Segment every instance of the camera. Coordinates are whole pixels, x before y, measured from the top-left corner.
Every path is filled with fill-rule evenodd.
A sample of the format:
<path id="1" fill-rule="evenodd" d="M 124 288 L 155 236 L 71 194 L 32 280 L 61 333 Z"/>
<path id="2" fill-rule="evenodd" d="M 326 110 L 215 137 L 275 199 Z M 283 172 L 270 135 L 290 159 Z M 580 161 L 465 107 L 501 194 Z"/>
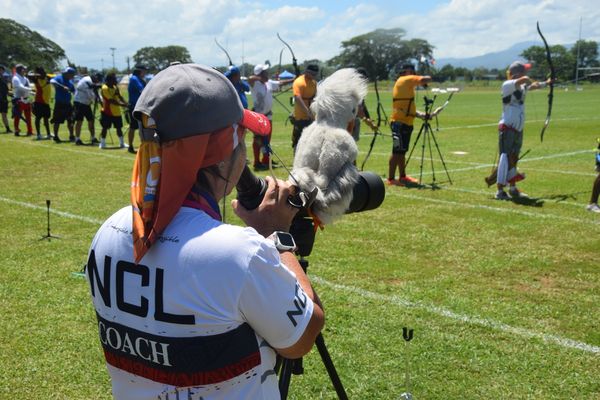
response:
<path id="1" fill-rule="evenodd" d="M 298 247 L 297 254 L 303 257 L 310 255 L 314 243 L 315 231 L 313 220 L 309 215 L 309 209 L 315 194 L 301 192 L 287 200 L 291 204 L 300 209 L 292 222 L 290 232 L 293 236 Z M 385 188 L 382 180 L 375 172 L 363 171 L 359 173 L 359 180 L 353 187 L 353 197 L 346 214 L 371 210 L 378 208 L 384 200 L 385 194 Z M 236 186 L 238 200 L 245 208 L 250 210 L 258 207 L 262 201 L 267 189 L 267 185 L 264 179 L 255 176 L 246 165 Z"/>

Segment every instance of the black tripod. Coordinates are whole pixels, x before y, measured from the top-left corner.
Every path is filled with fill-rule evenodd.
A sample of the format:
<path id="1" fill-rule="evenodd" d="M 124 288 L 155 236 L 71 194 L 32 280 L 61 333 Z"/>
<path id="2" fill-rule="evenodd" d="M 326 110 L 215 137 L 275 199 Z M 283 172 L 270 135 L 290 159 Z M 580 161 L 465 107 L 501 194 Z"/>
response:
<path id="1" fill-rule="evenodd" d="M 49 241 L 53 238 L 57 239 L 61 238 L 58 236 L 52 235 L 50 229 L 50 206 L 51 202 L 50 200 L 46 200 L 47 210 L 47 234 L 43 236 L 42 236 L 40 240 L 48 239 Z"/>
<path id="2" fill-rule="evenodd" d="M 292 372 L 295 375 L 300 375 L 304 373 L 302 358 L 293 360 L 283 358 L 278 356 L 275 368 L 276 372 L 279 373 L 279 389 L 282 400 L 286 400 L 288 395 Z M 316 346 L 335 390 L 340 400 L 347 400 L 348 398 L 324 341 L 322 334 L 320 332 L 315 341 Z M 305 273 L 308 267 L 308 260 L 301 257 L 299 262 Z"/>
<path id="3" fill-rule="evenodd" d="M 435 146 L 441 162 L 448 178 L 449 183 L 453 184 L 441 152 L 436 138 L 430 124 L 432 108 L 437 96 L 434 96 L 432 100 L 425 96 L 424 98 L 425 116 L 424 120 L 413 146 L 410 152 L 405 165 L 408 165 L 412 155 L 420 139 L 422 138 L 421 155 L 419 182 L 419 186 L 422 182 L 423 168 L 425 152 L 425 147 L 428 147 L 431 162 L 432 180 L 432 188 L 436 188 L 436 179 L 433 155 L 432 147 L 431 145 L 432 139 Z"/>

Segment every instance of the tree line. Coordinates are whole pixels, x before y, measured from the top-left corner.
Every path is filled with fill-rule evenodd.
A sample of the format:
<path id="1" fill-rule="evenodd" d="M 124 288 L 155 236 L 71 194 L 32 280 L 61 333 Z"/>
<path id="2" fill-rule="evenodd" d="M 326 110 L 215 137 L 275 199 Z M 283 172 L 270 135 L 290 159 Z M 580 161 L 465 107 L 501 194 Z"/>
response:
<path id="1" fill-rule="evenodd" d="M 427 40 L 418 38 L 406 39 L 406 31 L 400 27 L 391 29 L 377 29 L 371 32 L 356 36 L 341 43 L 341 53 L 328 60 L 307 60 L 300 66 L 302 70 L 309 63 L 319 64 L 323 78 L 341 67 L 365 67 L 370 79 L 384 80 L 396 78 L 402 65 L 409 62 L 415 64 L 419 73 L 430 75 L 437 82 L 461 80 L 467 81 L 493 79 L 504 80 L 506 73 L 505 69 L 488 69 L 483 67 L 471 69 L 449 65 L 437 67 L 433 59 L 434 47 Z M 69 65 L 76 66 L 81 70 L 86 71 L 87 67 L 74 65 L 67 57 L 64 50 L 57 44 L 25 26 L 13 20 L 0 18 L 0 59 L 10 67 L 19 62 L 29 66 L 41 66 L 50 71 L 56 71 L 65 59 Z M 575 80 L 577 64 L 581 68 L 598 67 L 598 42 L 581 40 L 569 49 L 561 45 L 554 45 L 550 47 L 552 59 L 558 79 L 563 82 Z M 135 64 L 142 64 L 148 67 L 151 72 L 156 72 L 167 67 L 173 60 L 185 63 L 193 61 L 187 47 L 175 45 L 161 47 L 144 47 L 136 51 L 132 58 Z M 533 67 L 529 73 L 534 78 L 543 79 L 548 76 L 550 71 L 546 56 L 546 49 L 541 46 L 532 46 L 522 52 L 520 56 L 532 63 Z M 293 71 L 291 63 L 277 66 L 278 72 L 285 69 Z M 244 64 L 240 69 L 252 72 L 254 64 Z M 220 66 L 216 68 L 225 71 L 227 66 Z M 126 73 L 130 71 L 115 71 Z"/>

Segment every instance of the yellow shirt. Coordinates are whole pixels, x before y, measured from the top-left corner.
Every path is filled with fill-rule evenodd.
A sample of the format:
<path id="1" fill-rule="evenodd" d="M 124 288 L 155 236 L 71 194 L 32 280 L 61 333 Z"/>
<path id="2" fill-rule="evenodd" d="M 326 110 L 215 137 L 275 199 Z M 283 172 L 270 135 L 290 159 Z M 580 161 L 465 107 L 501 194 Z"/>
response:
<path id="1" fill-rule="evenodd" d="M 113 100 L 119 101 L 120 97 L 118 88 L 115 84 L 112 88 L 105 84 L 103 84 L 101 88 L 101 93 L 103 101 L 102 112 L 103 113 L 110 116 L 121 116 L 121 107 L 115 104 L 109 102 Z"/>
<path id="2" fill-rule="evenodd" d="M 43 78 L 39 77 L 41 78 L 36 79 L 35 83 L 36 91 L 35 102 L 38 103 L 49 104 L 50 102 L 52 86 L 49 82 L 49 78 Z"/>
<path id="3" fill-rule="evenodd" d="M 315 79 L 306 80 L 305 75 L 300 75 L 293 83 L 293 92 L 294 96 L 297 96 L 302 98 L 307 107 L 309 107 L 313 100 L 316 94 L 317 87 L 317 83 Z M 297 120 L 309 120 L 311 119 L 297 101 L 296 101 L 294 109 L 294 118 Z"/>
<path id="4" fill-rule="evenodd" d="M 415 93 L 415 88 L 421 84 L 422 77 L 417 75 L 408 75 L 404 76 L 401 76 L 396 82 L 393 89 L 393 100 L 391 121 L 397 121 L 412 126 L 416 112 L 416 106 L 414 101 Z"/>

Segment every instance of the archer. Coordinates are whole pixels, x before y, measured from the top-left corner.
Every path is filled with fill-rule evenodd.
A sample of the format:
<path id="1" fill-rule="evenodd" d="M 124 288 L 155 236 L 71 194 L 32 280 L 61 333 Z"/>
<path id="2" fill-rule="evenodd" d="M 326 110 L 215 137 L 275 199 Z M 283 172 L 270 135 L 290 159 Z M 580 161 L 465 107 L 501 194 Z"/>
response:
<path id="1" fill-rule="evenodd" d="M 525 72 L 530 68 L 531 64 L 525 64 L 519 61 L 515 61 L 509 67 L 507 74 L 508 79 L 502 84 L 501 92 L 502 96 L 503 110 L 498 129 L 499 133 L 499 159 L 498 164 L 489 176 L 485 178 L 486 183 L 490 186 L 497 182 L 497 191 L 495 198 L 499 200 L 508 200 L 512 198 L 527 197 L 525 193 L 519 191 L 516 186 L 517 182 L 525 179 L 525 175 L 517 171 L 517 164 L 523 140 L 523 130 L 525 122 L 525 98 L 528 91 L 544 88 L 555 81 L 551 78 L 543 82 L 534 82 Z M 509 185 L 509 193 L 504 192 L 504 188 Z"/>

